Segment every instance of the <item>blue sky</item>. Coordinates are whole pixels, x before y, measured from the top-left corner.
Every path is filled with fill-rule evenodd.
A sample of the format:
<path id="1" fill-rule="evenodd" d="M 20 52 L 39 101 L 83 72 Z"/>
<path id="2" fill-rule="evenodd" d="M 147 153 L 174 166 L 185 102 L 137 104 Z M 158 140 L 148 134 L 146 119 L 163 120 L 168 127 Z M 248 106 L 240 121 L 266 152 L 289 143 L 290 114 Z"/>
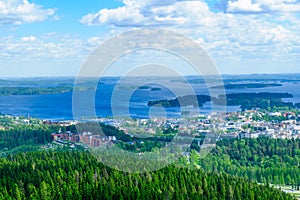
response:
<path id="1" fill-rule="evenodd" d="M 300 0 L 194 0 L 190 1 L 182 0 L 82 0 L 71 1 L 51 0 L 0 0 L 0 66 L 0 77 L 25 76 L 75 76 L 82 64 L 91 51 L 105 40 L 116 34 L 136 28 L 160 27 L 170 29 L 183 34 L 195 40 L 210 56 L 220 72 L 226 74 L 257 73 L 300 73 L 299 65 L 300 61 Z"/>

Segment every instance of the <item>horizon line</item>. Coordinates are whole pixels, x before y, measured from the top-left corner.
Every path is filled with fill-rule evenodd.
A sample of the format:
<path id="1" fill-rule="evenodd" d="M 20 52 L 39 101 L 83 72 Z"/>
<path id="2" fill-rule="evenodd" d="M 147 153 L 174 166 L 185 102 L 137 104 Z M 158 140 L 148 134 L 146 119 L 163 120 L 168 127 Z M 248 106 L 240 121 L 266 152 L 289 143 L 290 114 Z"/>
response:
<path id="1" fill-rule="evenodd" d="M 294 73 L 288 72 L 286 73 L 249 73 L 231 74 L 227 73 L 221 74 L 208 74 L 204 75 L 196 74 L 183 75 L 184 77 L 199 76 L 203 77 L 208 76 L 234 76 L 253 75 L 295 75 L 300 75 L 300 72 Z M 76 75 L 69 75 L 63 76 L 57 75 L 59 76 L 54 76 L 50 75 L 50 76 L 39 75 L 37 76 L 4 76 L 0 77 L 0 79 L 6 79 L 29 78 L 75 78 L 78 76 Z M 121 77 L 123 76 L 117 75 L 106 75 L 101 77 L 102 78 L 116 78 Z M 133 78 L 150 77 L 158 77 L 156 76 L 126 76 L 129 78 Z M 83 76 L 85 77 L 80 77 L 83 78 L 100 78 L 96 76 Z M 180 76 L 171 76 L 165 75 L 167 76 L 157 76 L 160 77 L 182 77 Z"/>

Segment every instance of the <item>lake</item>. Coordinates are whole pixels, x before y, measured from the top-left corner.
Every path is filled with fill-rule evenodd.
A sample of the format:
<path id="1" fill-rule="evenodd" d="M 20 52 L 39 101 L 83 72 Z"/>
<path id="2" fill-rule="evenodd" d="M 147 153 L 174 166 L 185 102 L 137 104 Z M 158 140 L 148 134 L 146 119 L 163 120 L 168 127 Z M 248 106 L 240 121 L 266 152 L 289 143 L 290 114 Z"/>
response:
<path id="1" fill-rule="evenodd" d="M 116 116 L 127 116 L 135 118 L 140 118 L 159 117 L 163 115 L 170 117 L 180 117 L 182 109 L 178 108 L 169 108 L 165 109 L 159 108 L 151 108 L 147 106 L 147 102 L 151 100 L 170 99 L 180 96 L 190 94 L 187 89 L 186 91 L 187 85 L 191 85 L 195 92 L 195 94 L 209 94 L 208 90 L 205 84 L 190 84 L 182 82 L 172 82 L 172 89 L 160 85 L 154 84 L 147 88 L 140 89 L 133 83 L 127 83 L 124 85 L 119 85 L 114 81 L 105 79 L 104 84 L 99 84 L 97 90 L 95 97 L 95 108 L 96 112 L 99 117 Z M 69 120 L 73 119 L 72 106 L 72 93 L 44 95 L 4 96 L 0 96 L 0 113 L 5 114 L 19 116 L 29 116 L 43 119 L 60 120 Z M 284 82 L 282 86 L 276 87 L 241 89 L 227 89 L 227 93 L 260 92 L 265 92 L 290 93 L 295 97 L 289 99 L 285 99 L 284 101 L 295 102 L 300 102 L 300 82 Z M 205 114 L 210 113 L 212 108 L 210 103 L 206 103 L 200 110 L 200 113 Z M 231 107 L 227 107 L 227 112 L 238 111 L 240 107 Z M 115 91 L 114 102 L 114 112 L 112 112 L 112 95 Z M 88 93 L 93 91 L 86 91 L 82 92 L 83 96 Z M 129 101 L 125 97 L 132 93 Z M 193 108 L 185 108 L 185 110 L 193 111 Z M 224 108 L 217 108 L 216 110 L 221 110 Z M 174 94 L 175 89 L 176 87 L 176 95 Z M 150 90 L 151 87 L 156 89 Z"/>

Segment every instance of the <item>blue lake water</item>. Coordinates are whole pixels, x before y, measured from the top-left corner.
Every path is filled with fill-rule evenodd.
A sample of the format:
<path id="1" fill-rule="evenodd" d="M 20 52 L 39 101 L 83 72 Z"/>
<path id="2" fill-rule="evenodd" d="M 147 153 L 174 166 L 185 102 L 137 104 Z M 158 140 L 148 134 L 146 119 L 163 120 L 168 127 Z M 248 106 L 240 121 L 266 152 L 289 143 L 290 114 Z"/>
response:
<path id="1" fill-rule="evenodd" d="M 112 116 L 126 116 L 129 112 L 130 117 L 143 118 L 148 118 L 151 116 L 159 115 L 164 111 L 168 117 L 179 117 L 182 110 L 179 108 L 167 108 L 166 110 L 156 109 L 158 110 L 152 109 L 146 105 L 149 100 L 154 100 L 175 98 L 176 95 L 169 89 L 162 87 L 160 91 L 155 91 L 140 89 L 135 90 L 132 95 L 129 102 L 123 98 L 129 92 L 116 87 L 119 87 L 112 83 L 99 85 L 95 97 L 95 108 L 97 115 L 101 117 Z M 42 95 L 16 96 L 0 96 L 0 113 L 19 116 L 25 116 L 29 115 L 33 117 L 37 117 L 42 119 L 65 120 L 73 119 L 72 104 L 72 93 L 66 93 L 62 94 Z M 235 89 L 227 90 L 226 93 L 258 92 L 286 92 L 294 95 L 294 98 L 289 99 L 285 99 L 285 101 L 296 102 L 300 102 L 300 83 L 285 83 L 280 87 L 273 87 L 257 89 L 242 89 L 244 90 Z M 196 94 L 209 94 L 208 90 L 204 84 L 194 84 L 193 87 Z M 181 95 L 187 95 L 184 82 L 175 86 Z M 211 112 L 211 106 L 209 102 L 199 109 L 202 114 Z M 111 103 L 113 91 L 118 91 L 116 96 L 114 96 L 114 105 L 116 112 L 112 113 Z M 236 111 L 240 109 L 237 107 L 227 107 L 227 111 Z M 84 91 L 88 93 L 92 91 Z M 191 110 L 189 107 L 187 110 Z"/>

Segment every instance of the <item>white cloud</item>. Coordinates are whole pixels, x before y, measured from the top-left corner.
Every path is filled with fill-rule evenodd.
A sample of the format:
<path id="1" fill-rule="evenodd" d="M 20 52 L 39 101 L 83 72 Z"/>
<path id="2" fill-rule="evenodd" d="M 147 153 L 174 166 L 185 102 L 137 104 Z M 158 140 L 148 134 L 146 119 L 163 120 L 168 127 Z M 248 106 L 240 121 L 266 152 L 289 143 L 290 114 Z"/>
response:
<path id="1" fill-rule="evenodd" d="M 293 12 L 300 12 L 300 1 L 298 0 L 257 0 L 261 5 L 267 8 L 272 11 Z"/>
<path id="2" fill-rule="evenodd" d="M 293 0 L 220 0 L 222 4 L 228 12 L 213 12 L 204 0 L 195 1 L 171 0 L 162 1 L 156 0 L 123 0 L 124 6 L 113 9 L 103 9 L 96 13 L 87 15 L 82 18 L 81 22 L 87 25 L 100 25 L 107 24 L 112 26 L 114 30 L 122 30 L 134 27 L 166 27 L 170 29 L 178 31 L 196 40 L 214 59 L 226 61 L 237 60 L 241 61 L 245 66 L 249 63 L 253 63 L 253 60 L 258 60 L 262 62 L 270 61 L 270 63 L 282 56 L 286 58 L 290 56 L 294 63 L 298 63 L 300 56 L 297 60 L 294 52 L 299 53 L 300 39 L 300 20 L 295 13 L 278 11 L 294 11 L 298 10 L 299 0 Z M 278 12 L 272 16 L 271 11 Z M 248 15 L 241 15 L 244 11 Z"/>
<path id="3" fill-rule="evenodd" d="M 88 25 L 93 25 L 110 24 L 116 26 L 154 26 L 158 24 L 165 26 L 182 25 L 192 20 L 205 23 L 201 18 L 202 15 L 206 13 L 207 14 L 209 9 L 206 3 L 199 1 L 179 1 L 169 0 L 165 1 L 151 0 L 146 1 L 140 0 L 141 1 L 133 0 L 123 0 L 124 6 L 114 9 L 103 9 L 98 12 L 94 14 L 89 14 L 83 17 L 81 20 L 82 23 Z M 190 18 L 190 16 L 197 17 L 194 19 Z"/>
<path id="4" fill-rule="evenodd" d="M 227 3 L 227 12 L 240 12 L 238 13 L 245 12 L 295 12 L 300 12 L 300 1 L 298 0 L 229 0 Z"/>
<path id="5" fill-rule="evenodd" d="M 245 0 L 231 1 L 232 0 L 228 1 L 228 5 L 227 12 L 246 12 L 261 12 L 262 10 L 261 5 L 256 3 L 252 3 L 252 0 Z"/>
<path id="6" fill-rule="evenodd" d="M 55 33 L 51 33 L 38 38 L 34 36 L 25 36 L 18 39 L 12 36 L 0 38 L 2 42 L 1 42 L 0 47 L 2 55 L 2 59 L 14 60 L 14 58 L 18 57 L 29 61 L 32 59 L 58 59 L 71 60 L 75 58 L 82 58 L 89 53 L 92 48 L 90 44 L 79 39 L 74 38 L 68 35 L 60 35 Z"/>
<path id="7" fill-rule="evenodd" d="M 0 70 L 2 76 L 62 76 L 76 75 L 79 68 L 89 53 L 98 45 L 101 38 L 94 37 L 87 41 L 70 35 L 64 35 L 53 32 L 40 36 L 33 36 L 31 35 L 18 38 L 12 35 L 10 36 L 0 37 L 1 42 L 0 45 L 0 57 L 1 63 Z"/>
<path id="8" fill-rule="evenodd" d="M 213 46 L 215 50 L 222 43 L 229 45 L 228 41 L 236 46 L 245 46 L 280 45 L 289 45 L 295 42 L 299 37 L 299 27 L 300 21 L 291 14 L 272 16 L 268 14 L 252 15 L 235 15 L 234 13 L 212 12 L 206 3 L 202 1 L 180 1 L 170 0 L 161 2 L 157 0 L 123 0 L 124 6 L 114 9 L 101 9 L 98 13 L 87 15 L 82 18 L 82 23 L 90 25 L 98 25 L 107 24 L 122 28 L 125 27 L 146 27 L 150 26 L 159 27 L 170 27 L 194 38 L 201 38 L 203 44 L 207 45 L 210 50 Z M 239 0 L 234 2 L 230 0 L 232 12 L 240 10 L 256 12 L 261 11 L 260 5 L 280 3 L 296 3 L 296 0 L 261 0 L 256 3 L 252 3 L 251 0 Z"/>
<path id="9" fill-rule="evenodd" d="M 54 15 L 55 11 L 54 9 L 45 9 L 40 6 L 33 3 L 28 2 L 28 0 L 3 0 L 5 1 L 0 1 L 0 25 L 11 24 L 19 24 L 35 22 L 39 21 L 43 21 L 49 17 Z"/>
<path id="10" fill-rule="evenodd" d="M 241 9 L 241 4 L 236 4 L 235 10 L 230 13 L 218 12 L 212 12 L 208 5 L 204 1 L 146 0 L 123 0 L 124 6 L 113 9 L 103 9 L 96 13 L 87 15 L 82 18 L 81 22 L 88 25 L 100 25 L 107 24 L 112 26 L 112 31 L 110 35 L 135 27 L 166 27 L 186 35 L 196 40 L 209 54 L 215 60 L 222 64 L 225 63 L 239 62 L 240 66 L 249 66 L 249 63 L 259 62 L 264 63 L 268 62 L 277 64 L 279 59 L 289 60 L 290 63 L 300 63 L 299 51 L 300 41 L 300 19 L 293 13 L 279 13 L 272 15 L 263 11 L 271 8 L 275 11 L 275 5 L 284 4 L 288 5 L 288 1 L 280 0 L 269 1 L 265 0 L 255 1 L 246 1 L 251 9 L 247 8 Z M 23 59 L 34 60 L 39 59 L 60 61 L 64 60 L 63 64 L 73 62 L 73 63 L 80 64 L 86 56 L 95 46 L 100 44 L 106 37 L 95 36 L 90 38 L 85 41 L 73 38 L 70 36 L 60 36 L 54 33 L 43 37 L 25 36 L 21 38 L 0 38 L 2 42 L 0 45 L 1 52 L 0 57 L 12 63 L 18 56 Z M 244 15 L 238 14 L 234 12 L 251 12 L 258 12 L 259 14 Z M 289 4 L 295 4 L 299 1 L 289 0 Z M 0 25 L 1 23 L 1 12 L 2 8 L 0 3 Z M 243 72 L 243 67 L 239 70 Z M 261 12 L 258 8 L 262 8 Z M 284 66 L 283 62 L 280 66 Z"/>
<path id="11" fill-rule="evenodd" d="M 32 36 L 24 36 L 26 37 L 22 37 L 21 40 L 21 41 L 26 42 L 34 42 L 36 39 L 36 37 Z"/>

